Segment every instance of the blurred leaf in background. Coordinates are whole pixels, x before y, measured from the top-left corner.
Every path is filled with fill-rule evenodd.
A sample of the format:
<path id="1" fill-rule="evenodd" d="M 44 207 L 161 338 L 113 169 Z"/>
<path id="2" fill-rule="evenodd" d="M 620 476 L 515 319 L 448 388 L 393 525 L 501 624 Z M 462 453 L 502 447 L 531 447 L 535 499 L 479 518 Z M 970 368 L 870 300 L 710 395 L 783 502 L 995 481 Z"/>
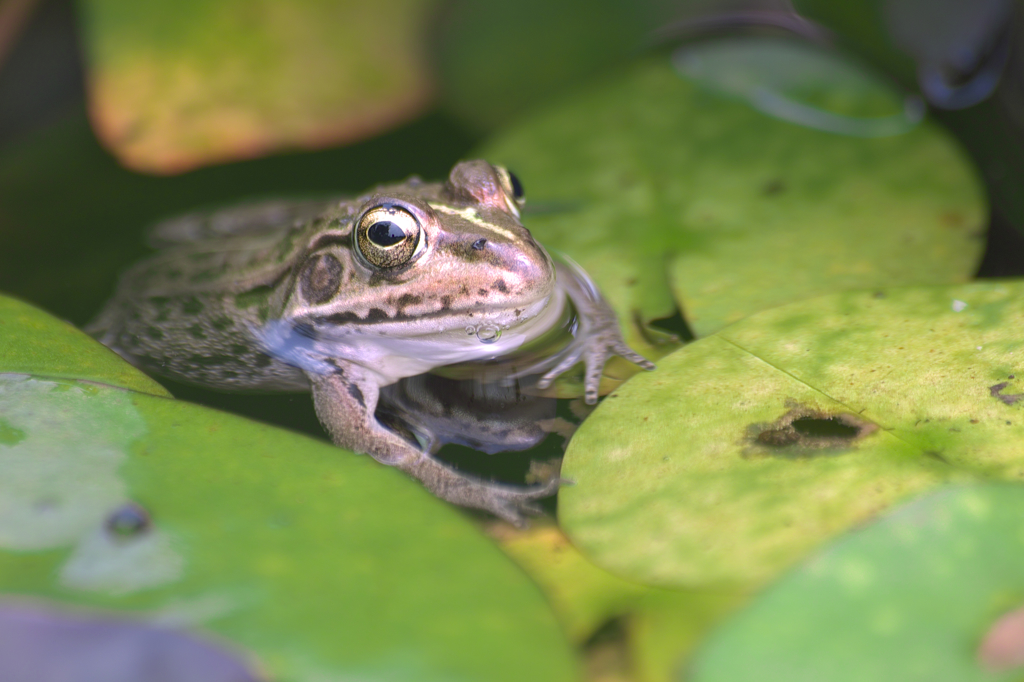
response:
<path id="1" fill-rule="evenodd" d="M 316 148 L 365 138 L 417 117 L 430 105 L 435 85 L 426 54 L 426 37 L 435 0 L 300 0 L 286 3 L 270 0 L 85 0 L 80 3 L 86 46 L 91 119 L 99 136 L 125 166 L 149 172 L 172 173 L 207 164 L 264 155 L 281 149 Z"/>
<path id="2" fill-rule="evenodd" d="M 453 0 L 447 3 L 432 42 L 439 78 L 440 106 L 476 130 L 490 130 L 513 120 L 516 116 L 615 65 L 622 64 L 651 48 L 665 29 L 676 26 L 677 32 L 690 33 L 710 17 L 768 14 L 792 15 L 789 0 L 557 0 L 522 0 L 512 8 L 502 3 Z"/>
<path id="3" fill-rule="evenodd" d="M 756 679 L 762 682 L 850 682 L 868 680 L 948 682 L 1019 682 L 1024 654 L 1024 636 L 1019 625 L 1007 629 L 1005 615 L 1019 609 L 1024 599 L 1024 487 L 992 483 L 941 490 L 899 508 L 876 523 L 841 539 L 771 587 L 749 607 L 714 634 L 693 665 L 675 679 L 696 682 L 731 682 Z M 990 644 L 1002 621 L 1001 640 Z"/>
<path id="4" fill-rule="evenodd" d="M 429 115 L 382 136 L 342 148 L 299 154 L 286 154 L 199 169 L 173 177 L 155 177 L 126 170 L 97 143 L 81 108 L 0 151 L 0 237 L 6 247 L 0 251 L 0 290 L 23 297 L 77 324 L 85 324 L 112 292 L 119 272 L 145 253 L 144 229 L 155 220 L 202 207 L 264 197 L 327 195 L 361 191 L 375 183 L 394 180 L 415 172 L 431 178 L 443 177 L 472 142 L 448 121 Z"/>
<path id="5" fill-rule="evenodd" d="M 993 209 L 992 229 L 999 246 L 987 255 L 984 271 L 995 276 L 1019 275 L 1019 257 L 1014 257 L 1024 246 L 1021 234 L 1024 230 L 1024 50 L 1020 49 L 1024 31 L 1024 13 L 1014 0 L 809 0 L 793 0 L 797 11 L 830 30 L 837 42 L 854 51 L 906 87 L 920 89 L 933 107 L 934 117 L 959 139 L 973 158 L 984 180 Z"/>

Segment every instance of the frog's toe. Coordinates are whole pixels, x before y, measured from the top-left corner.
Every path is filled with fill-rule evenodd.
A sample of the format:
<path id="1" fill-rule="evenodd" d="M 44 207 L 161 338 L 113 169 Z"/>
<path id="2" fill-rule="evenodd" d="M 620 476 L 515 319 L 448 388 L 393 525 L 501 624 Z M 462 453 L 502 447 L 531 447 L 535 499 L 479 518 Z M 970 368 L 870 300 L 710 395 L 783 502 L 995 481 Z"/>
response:
<path id="1" fill-rule="evenodd" d="M 655 369 L 655 364 L 635 351 L 623 342 L 617 342 L 614 347 L 614 353 L 635 364 L 646 370 L 651 370 Z"/>
<path id="2" fill-rule="evenodd" d="M 592 405 L 596 404 L 599 396 L 600 381 L 603 374 L 603 362 L 595 365 L 588 365 L 584 384 L 585 388 L 584 400 L 587 404 Z"/>
<path id="3" fill-rule="evenodd" d="M 547 389 L 557 377 L 564 373 L 578 363 L 580 358 L 580 353 L 576 352 L 568 355 L 564 358 L 553 368 L 544 374 L 536 385 L 541 389 Z"/>
<path id="4" fill-rule="evenodd" d="M 547 497 L 556 493 L 562 484 L 575 484 L 571 481 L 557 476 L 541 484 L 528 488 L 531 499 L 539 499 Z"/>
<path id="5" fill-rule="evenodd" d="M 518 499 L 506 499 L 496 500 L 488 510 L 500 518 L 521 529 L 528 526 L 528 516 L 541 516 L 545 512 L 534 500 L 520 498 Z"/>
<path id="6" fill-rule="evenodd" d="M 556 477 L 540 485 L 518 488 L 505 488 L 493 495 L 487 508 L 490 512 L 514 525 L 519 528 L 525 528 L 528 524 L 526 516 L 538 516 L 543 515 L 544 511 L 536 501 L 550 496 L 556 493 L 563 479 Z"/>

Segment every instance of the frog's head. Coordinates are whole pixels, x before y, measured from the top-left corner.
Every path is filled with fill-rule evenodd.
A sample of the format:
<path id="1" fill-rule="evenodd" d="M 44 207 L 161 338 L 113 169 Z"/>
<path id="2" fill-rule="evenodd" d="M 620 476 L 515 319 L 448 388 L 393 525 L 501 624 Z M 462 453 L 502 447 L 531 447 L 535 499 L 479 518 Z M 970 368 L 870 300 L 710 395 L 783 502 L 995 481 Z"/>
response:
<path id="1" fill-rule="evenodd" d="M 296 296 L 292 303 L 293 318 L 304 318 L 325 332 L 331 325 L 338 334 L 358 329 L 361 334 L 408 338 L 450 333 L 485 326 L 506 331 L 535 319 L 546 308 L 555 288 L 555 269 L 549 256 L 518 219 L 524 195 L 517 178 L 506 170 L 479 160 L 457 163 L 445 184 L 415 181 L 379 188 L 354 212 L 352 219 L 332 241 L 323 234 L 314 240 L 297 277 Z"/>

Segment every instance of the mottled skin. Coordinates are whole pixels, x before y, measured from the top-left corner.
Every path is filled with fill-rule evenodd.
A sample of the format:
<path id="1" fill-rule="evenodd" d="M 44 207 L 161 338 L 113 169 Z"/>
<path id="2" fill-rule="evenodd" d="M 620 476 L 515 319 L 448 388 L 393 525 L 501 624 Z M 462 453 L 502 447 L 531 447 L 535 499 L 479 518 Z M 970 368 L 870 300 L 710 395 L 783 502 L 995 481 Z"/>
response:
<path id="1" fill-rule="evenodd" d="M 542 367 L 541 387 L 582 359 L 587 368 L 586 399 L 595 403 L 602 365 L 617 353 L 648 368 L 653 366 L 623 344 L 615 316 L 583 272 L 571 265 L 555 264 L 519 221 L 520 197 L 508 172 L 478 160 L 456 164 L 446 183 L 424 183 L 414 178 L 402 184 L 379 187 L 358 199 L 292 204 L 268 202 L 201 216 L 190 216 L 157 227 L 153 237 L 165 248 L 126 272 L 114 297 L 90 327 L 92 333 L 129 360 L 156 373 L 222 390 L 312 390 L 317 413 L 336 444 L 370 455 L 421 480 L 433 493 L 456 504 L 484 509 L 517 523 L 535 500 L 557 490 L 557 479 L 536 487 L 509 486 L 480 481 L 455 472 L 374 418 L 380 388 L 443 365 L 493 360 L 511 352 L 562 323 L 568 297 L 581 320 L 575 339 Z"/>

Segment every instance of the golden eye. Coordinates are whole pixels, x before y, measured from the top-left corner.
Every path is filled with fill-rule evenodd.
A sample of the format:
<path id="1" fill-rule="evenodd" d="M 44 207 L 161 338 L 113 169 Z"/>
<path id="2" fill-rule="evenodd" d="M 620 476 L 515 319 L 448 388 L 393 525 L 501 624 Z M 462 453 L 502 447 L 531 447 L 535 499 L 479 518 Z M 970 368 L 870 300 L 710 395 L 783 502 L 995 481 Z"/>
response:
<path id="1" fill-rule="evenodd" d="M 525 204 L 525 195 L 523 187 L 517 176 L 506 168 L 499 166 L 494 166 L 506 194 L 512 201 L 515 212 Z"/>
<path id="2" fill-rule="evenodd" d="M 356 244 L 359 252 L 368 263 L 378 268 L 384 269 L 398 267 L 407 263 L 418 253 L 422 240 L 422 230 L 418 221 L 411 213 L 399 207 L 390 204 L 369 209 L 360 219 L 356 228 Z"/>

